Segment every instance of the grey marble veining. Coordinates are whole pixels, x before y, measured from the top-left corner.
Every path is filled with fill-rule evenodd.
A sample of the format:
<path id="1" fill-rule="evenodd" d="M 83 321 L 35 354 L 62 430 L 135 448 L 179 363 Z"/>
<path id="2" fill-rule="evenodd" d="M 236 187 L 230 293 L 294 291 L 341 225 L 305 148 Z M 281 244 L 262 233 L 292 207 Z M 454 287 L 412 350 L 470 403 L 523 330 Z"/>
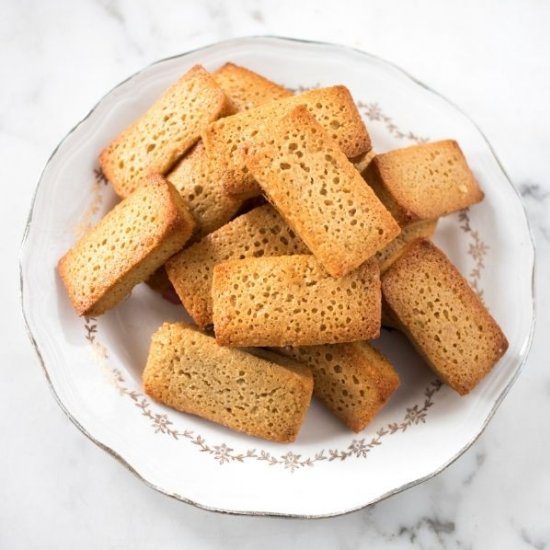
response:
<path id="1" fill-rule="evenodd" d="M 530 180 L 519 182 L 518 189 L 521 195 L 531 223 L 532 231 L 544 241 L 540 244 L 544 246 L 550 243 L 550 185 L 543 185 Z"/>
<path id="2" fill-rule="evenodd" d="M 389 3 L 382 0 L 341 2 L 242 0 L 133 1 L 84 0 L 77 2 L 4 2 L 0 22 L 0 146 L 3 152 L 0 173 L 6 194 L 0 202 L 3 258 L 0 329 L 6 337 L 0 351 L 4 374 L 0 379 L 0 432 L 5 442 L 0 453 L 0 549 L 107 548 L 229 548 L 402 549 L 550 549 L 550 380 L 548 330 L 550 323 L 550 179 L 547 160 L 550 149 L 550 64 L 550 4 L 542 2 L 521 3 L 492 1 Z M 474 118 L 488 136 L 522 197 L 537 245 L 537 298 L 538 326 L 529 363 L 483 435 L 467 453 L 436 478 L 367 509 L 334 519 L 312 521 L 238 517 L 213 514 L 176 502 L 149 489 L 81 435 L 64 416 L 52 398 L 19 321 L 16 261 L 20 237 L 36 180 L 50 152 L 68 131 L 110 87 L 149 62 L 218 40 L 250 34 L 275 34 L 338 42 L 364 49 L 393 61 L 450 98 Z"/>

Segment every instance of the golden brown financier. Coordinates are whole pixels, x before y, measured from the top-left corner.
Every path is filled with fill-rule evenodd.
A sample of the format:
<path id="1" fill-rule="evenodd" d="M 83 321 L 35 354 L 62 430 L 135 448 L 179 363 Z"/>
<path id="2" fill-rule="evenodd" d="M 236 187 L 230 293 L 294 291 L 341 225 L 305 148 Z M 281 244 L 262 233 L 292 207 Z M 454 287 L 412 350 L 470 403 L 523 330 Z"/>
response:
<path id="1" fill-rule="evenodd" d="M 193 232 L 193 221 L 179 194 L 170 183 L 160 176 L 151 176 L 148 181 L 116 206 L 60 259 L 58 269 L 72 304 L 79 315 L 98 315 L 113 307 L 129 294 L 134 285 L 145 280 L 171 256 L 182 248 Z"/>
<path id="2" fill-rule="evenodd" d="M 290 442 L 295 440 L 310 404 L 313 386 L 312 374 L 308 368 L 289 359 L 283 360 L 270 356 L 270 360 L 237 350 L 218 346 L 213 338 L 184 323 L 164 323 L 153 336 L 143 378 L 145 392 L 155 399 L 180 411 L 196 415 L 248 434 L 277 442 Z"/>
<path id="3" fill-rule="evenodd" d="M 456 268 L 438 248 L 428 240 L 420 239 L 410 244 L 402 255 L 382 276 L 382 288 L 384 303 L 392 323 L 402 330 L 440 378 L 461 395 L 469 393 L 493 367 L 506 351 L 508 347 L 507 339 L 476 293 L 472 289 Z"/>

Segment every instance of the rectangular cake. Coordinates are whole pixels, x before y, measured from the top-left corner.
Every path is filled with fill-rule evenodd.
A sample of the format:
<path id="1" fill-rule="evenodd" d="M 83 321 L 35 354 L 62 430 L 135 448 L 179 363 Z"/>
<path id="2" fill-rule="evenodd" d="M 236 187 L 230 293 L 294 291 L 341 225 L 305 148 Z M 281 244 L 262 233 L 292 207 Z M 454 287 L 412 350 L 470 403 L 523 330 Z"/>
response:
<path id="1" fill-rule="evenodd" d="M 216 81 L 224 92 L 230 103 L 232 112 L 235 113 L 248 110 L 253 109 L 266 102 L 289 97 L 293 95 L 291 91 L 257 73 L 248 69 L 229 62 L 224 65 L 212 73 Z"/>
<path id="2" fill-rule="evenodd" d="M 155 399 L 180 411 L 193 414 L 247 434 L 278 442 L 290 442 L 295 440 L 310 404 L 313 385 L 312 375 L 308 368 L 290 360 L 282 361 L 265 359 L 237 350 L 218 346 L 214 339 L 183 323 L 164 323 L 152 337 L 147 363 L 143 375 L 144 392 Z"/>
<path id="3" fill-rule="evenodd" d="M 479 298 L 459 272 L 436 246 L 423 238 L 410 244 L 401 256 L 382 277 L 382 288 L 384 303 L 392 323 L 402 330 L 440 378 L 461 395 L 469 393 L 493 367 L 506 351 L 508 344 L 506 337 Z"/>
<path id="4" fill-rule="evenodd" d="M 247 164 L 250 172 L 259 183 L 268 199 L 303 241 L 312 253 L 332 276 L 340 277 L 355 269 L 396 237 L 400 231 L 400 227 L 341 150 L 336 142 L 321 126 L 304 106 L 300 106 L 272 123 L 268 140 L 249 150 Z"/>
<path id="5" fill-rule="evenodd" d="M 152 176 L 133 193 L 117 205 L 72 248 L 63 257 L 57 266 L 73 306 L 79 315 L 99 315 L 120 302 L 136 284 L 145 280 L 164 264 L 168 258 L 181 249 L 193 232 L 193 221 L 179 194 L 172 185 L 160 176 Z"/>
<path id="6" fill-rule="evenodd" d="M 181 156 L 199 140 L 201 132 L 212 122 L 227 112 L 228 104 L 223 91 L 210 74 L 201 65 L 195 65 L 174 84 L 138 119 L 125 130 L 108 146 L 102 152 L 99 160 L 103 172 L 119 196 L 126 197 L 141 184 L 146 176 L 157 173 L 166 174 Z"/>
<path id="7" fill-rule="evenodd" d="M 376 155 L 364 173 L 364 177 L 400 224 L 405 225 L 414 221 L 434 219 L 452 212 L 463 209 L 482 200 L 484 196 L 457 142 L 452 139 L 412 146 Z"/>
<path id="8" fill-rule="evenodd" d="M 231 260 L 215 265 L 212 286 L 213 317 L 216 339 L 219 344 L 238 347 L 255 346 L 271 346 L 275 347 L 350 342 L 379 337 L 381 317 L 381 302 L 379 269 L 376 260 L 372 259 L 350 274 L 339 279 L 332 278 L 311 255 L 294 255 Z"/>

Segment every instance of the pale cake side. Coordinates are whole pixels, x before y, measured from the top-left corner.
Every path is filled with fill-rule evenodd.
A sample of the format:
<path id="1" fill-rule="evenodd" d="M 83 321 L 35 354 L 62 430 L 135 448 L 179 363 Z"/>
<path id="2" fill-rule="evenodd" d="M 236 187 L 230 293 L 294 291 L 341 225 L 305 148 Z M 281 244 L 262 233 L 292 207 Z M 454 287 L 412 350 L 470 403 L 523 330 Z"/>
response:
<path id="1" fill-rule="evenodd" d="M 439 217 L 464 208 L 481 201 L 484 196 L 457 142 L 453 140 L 446 140 L 412 146 L 376 155 L 364 173 L 366 180 L 401 225 L 420 220 L 435 219 Z"/>
<path id="2" fill-rule="evenodd" d="M 380 328 L 381 304 L 379 269 L 376 260 L 370 260 L 348 275 L 339 279 L 332 278 L 310 254 L 289 256 L 250 258 L 227 261 L 214 266 L 212 286 L 213 317 L 216 340 L 221 345 L 242 347 L 264 346 L 311 345 L 357 341 L 379 337 Z"/>
<path id="3" fill-rule="evenodd" d="M 418 222 L 412 223 L 403 227 L 400 234 L 382 249 L 377 252 L 374 257 L 378 261 L 382 275 L 392 265 L 403 252 L 407 244 L 412 241 L 419 238 L 431 238 L 435 231 L 437 224 L 437 220 L 424 220 Z"/>
<path id="4" fill-rule="evenodd" d="M 399 376 L 389 361 L 377 350 L 365 341 L 345 344 L 277 348 L 277 352 L 285 354 L 306 365 L 311 369 L 314 381 L 314 396 L 321 400 L 325 406 L 347 426 L 355 432 L 361 432 L 378 413 L 397 389 L 400 382 Z"/>
<path id="5" fill-rule="evenodd" d="M 149 276 L 145 282 L 150 288 L 159 294 L 165 299 L 175 305 L 181 305 L 181 301 L 167 275 L 164 265 L 157 269 L 153 274 Z M 189 240 L 186 245 L 190 242 Z"/>
<path id="6" fill-rule="evenodd" d="M 143 378 L 145 393 L 155 399 L 180 411 L 193 414 L 247 434 L 278 442 L 290 442 L 295 440 L 302 424 L 310 403 L 313 385 L 312 375 L 308 368 L 294 362 L 276 362 L 255 356 L 242 351 L 218 346 L 214 339 L 183 323 L 164 323 L 153 336 Z"/>
<path id="7" fill-rule="evenodd" d="M 172 185 L 160 176 L 152 176 L 146 183 L 117 205 L 59 260 L 58 270 L 74 307 L 79 315 L 99 315 L 120 302 L 136 284 L 145 280 L 170 257 L 182 248 L 193 232 L 193 221 L 179 194 Z"/>
<path id="8" fill-rule="evenodd" d="M 216 81 L 226 95 L 232 107 L 232 112 L 236 113 L 252 109 L 269 101 L 289 97 L 293 95 L 291 91 L 259 74 L 251 70 L 233 63 L 226 63 L 212 73 Z"/>
<path id="9" fill-rule="evenodd" d="M 494 366 L 506 351 L 508 343 L 502 331 L 468 283 L 440 250 L 426 239 L 419 239 L 408 246 L 405 252 L 389 269 L 382 278 L 382 289 L 385 307 L 388 311 L 391 319 L 404 332 L 440 378 L 463 396 L 471 391 Z"/>
<path id="10" fill-rule="evenodd" d="M 212 76 L 201 65 L 195 65 L 174 84 L 139 118 L 102 151 L 99 161 L 103 172 L 119 196 L 126 197 L 140 185 L 149 174 L 166 174 L 181 156 L 197 142 L 202 131 L 212 122 L 224 114 L 228 108 L 226 97 Z"/>
<path id="11" fill-rule="evenodd" d="M 375 149 L 370 149 L 369 151 L 357 157 L 348 159 L 353 164 L 357 171 L 363 174 L 369 165 L 376 155 Z"/>
<path id="12" fill-rule="evenodd" d="M 300 106 L 272 123 L 269 139 L 248 151 L 247 164 L 250 172 L 259 183 L 267 198 L 304 242 L 312 253 L 332 276 L 340 277 L 355 269 L 396 237 L 401 228 L 337 145 L 304 106 Z"/>
<path id="13" fill-rule="evenodd" d="M 169 260 L 166 267 L 169 278 L 187 311 L 198 325 L 204 328 L 212 323 L 212 306 L 211 289 L 213 269 L 216 264 L 231 259 L 252 257 L 306 254 L 308 250 L 303 243 L 269 204 L 256 208 L 240 216 L 179 253 Z"/>
<path id="14" fill-rule="evenodd" d="M 273 122 L 291 111 L 299 105 L 304 105 L 333 138 L 345 155 L 349 158 L 356 158 L 371 150 L 371 139 L 349 91 L 342 85 L 308 91 L 298 95 L 267 103 L 259 107 L 214 122 L 203 132 L 202 136 L 212 166 L 212 170 L 221 182 L 226 192 L 233 195 L 250 196 L 254 193 L 259 194 L 260 190 L 248 170 L 246 163 L 246 149 L 259 141 L 265 132 L 269 137 Z"/>

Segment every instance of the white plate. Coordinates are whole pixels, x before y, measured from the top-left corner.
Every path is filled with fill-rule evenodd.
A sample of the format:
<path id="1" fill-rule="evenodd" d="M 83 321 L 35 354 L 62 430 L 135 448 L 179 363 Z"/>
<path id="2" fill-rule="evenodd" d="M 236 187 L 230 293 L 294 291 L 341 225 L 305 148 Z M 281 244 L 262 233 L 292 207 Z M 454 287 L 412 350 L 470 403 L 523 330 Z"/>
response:
<path id="1" fill-rule="evenodd" d="M 339 46 L 275 38 L 261 37 L 230 40 L 155 63 L 128 79 L 107 94 L 55 149 L 43 172 L 34 198 L 21 255 L 22 306 L 30 335 L 60 406 L 83 432 L 157 490 L 204 508 L 226 512 L 307 517 L 331 516 L 358 509 L 429 478 L 460 456 L 482 431 L 517 376 L 527 354 L 533 327 L 533 276 L 534 251 L 525 214 L 517 194 L 483 135 L 471 120 L 450 103 L 391 64 L 364 53 Z M 80 319 L 74 314 L 55 270 L 56 262 L 88 225 L 96 221 L 113 205 L 116 198 L 97 170 L 98 151 L 150 104 L 159 93 L 196 62 L 212 70 L 228 60 L 247 66 L 291 88 L 346 84 L 357 101 L 378 151 L 446 137 L 457 138 L 487 196 L 481 204 L 441 221 L 435 239 L 478 290 L 510 341 L 509 350 L 497 366 L 468 397 L 461 397 L 438 382 L 399 333 L 384 333 L 378 344 L 393 361 L 402 378 L 401 388 L 380 415 L 360 434 L 351 433 L 316 402 L 312 407 L 297 441 L 284 446 L 241 435 L 211 423 L 161 406 L 143 395 L 140 380 L 151 333 L 165 320 L 185 319 L 184 310 L 165 301 L 141 284 L 124 303 L 99 319 Z"/>

